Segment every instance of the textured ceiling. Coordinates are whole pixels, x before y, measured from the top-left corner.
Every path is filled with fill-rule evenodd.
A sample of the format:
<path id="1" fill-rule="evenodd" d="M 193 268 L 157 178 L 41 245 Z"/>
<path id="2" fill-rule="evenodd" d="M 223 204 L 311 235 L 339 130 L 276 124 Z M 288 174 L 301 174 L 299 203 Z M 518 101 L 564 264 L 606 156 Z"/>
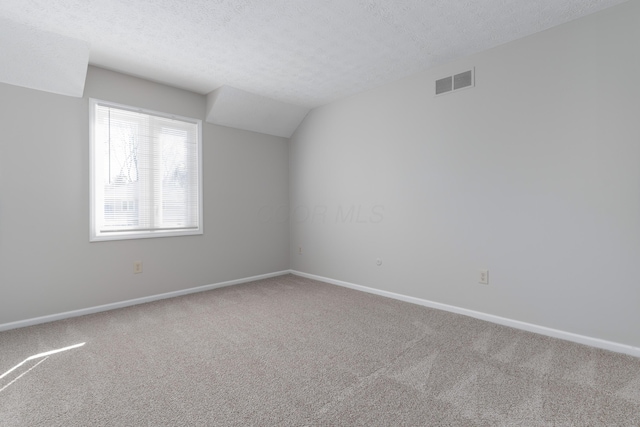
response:
<path id="1" fill-rule="evenodd" d="M 0 16 L 18 23 L 89 43 L 91 64 L 165 83 L 204 94 L 225 85 L 291 104 L 312 107 L 395 80 L 462 56 L 478 52 L 554 26 L 620 3 L 625 0 L 258 0 L 0 0 Z"/>
<path id="2" fill-rule="evenodd" d="M 0 17 L 0 82 L 71 96 L 82 97 L 90 51 L 90 46 L 86 42 L 45 31 L 38 30 Z"/>

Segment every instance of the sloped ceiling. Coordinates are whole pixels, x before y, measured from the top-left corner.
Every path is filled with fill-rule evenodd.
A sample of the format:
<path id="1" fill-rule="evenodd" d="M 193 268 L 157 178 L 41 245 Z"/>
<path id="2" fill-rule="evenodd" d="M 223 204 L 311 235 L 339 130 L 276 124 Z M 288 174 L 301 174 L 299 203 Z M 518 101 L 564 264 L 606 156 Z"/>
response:
<path id="1" fill-rule="evenodd" d="M 0 18 L 0 81 L 14 85 L 71 96 L 82 97 L 89 58 L 90 48 L 88 43 L 82 40 L 40 30 L 8 20 Z"/>
<path id="2" fill-rule="evenodd" d="M 304 118 L 308 112 L 308 108 L 282 102 L 227 86 L 224 86 L 210 93 L 207 97 L 207 111 L 206 120 L 215 124 L 289 138 Z"/>
<path id="3" fill-rule="evenodd" d="M 1 0 L 0 17 L 38 30 L 89 43 L 91 47 L 89 62 L 94 65 L 206 94 L 225 85 L 266 98 L 310 109 L 415 73 L 436 65 L 526 36 L 623 2 L 624 0 L 340 0 L 109 0 Z M 35 72 L 46 74 L 48 69 L 40 66 Z M 11 40 L 24 36 L 18 32 Z"/>

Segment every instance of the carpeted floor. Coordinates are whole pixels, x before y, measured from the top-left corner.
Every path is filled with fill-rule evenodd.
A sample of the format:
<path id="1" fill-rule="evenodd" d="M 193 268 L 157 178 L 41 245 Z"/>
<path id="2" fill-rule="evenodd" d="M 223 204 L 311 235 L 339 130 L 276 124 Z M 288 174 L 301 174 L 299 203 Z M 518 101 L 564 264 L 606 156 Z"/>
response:
<path id="1" fill-rule="evenodd" d="M 566 342 L 473 319 L 289 275 L 122 309 L 0 333 L 0 426 L 248 426 L 357 425 L 366 426 L 640 426 L 640 359 Z M 47 355 L 42 353 L 84 343 L 78 347 Z"/>

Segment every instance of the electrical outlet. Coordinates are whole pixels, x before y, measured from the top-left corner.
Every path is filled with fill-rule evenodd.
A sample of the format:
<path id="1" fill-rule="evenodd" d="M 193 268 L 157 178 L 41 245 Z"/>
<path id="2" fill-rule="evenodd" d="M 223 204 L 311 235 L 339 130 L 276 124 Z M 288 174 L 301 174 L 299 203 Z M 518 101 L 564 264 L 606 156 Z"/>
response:
<path id="1" fill-rule="evenodd" d="M 377 266 L 381 266 L 382 264 L 382 260 L 379 258 L 376 259 L 376 264 Z"/>
<path id="2" fill-rule="evenodd" d="M 482 284 L 488 285 L 489 283 L 489 271 L 487 270 L 480 270 L 479 275 L 479 283 Z"/>
<path id="3" fill-rule="evenodd" d="M 298 249 L 298 254 L 301 255 L 302 255 L 302 248 L 300 245 Z"/>
<path id="4" fill-rule="evenodd" d="M 134 264 L 134 274 L 139 274 L 143 272 L 143 263 L 140 261 L 135 261 Z"/>

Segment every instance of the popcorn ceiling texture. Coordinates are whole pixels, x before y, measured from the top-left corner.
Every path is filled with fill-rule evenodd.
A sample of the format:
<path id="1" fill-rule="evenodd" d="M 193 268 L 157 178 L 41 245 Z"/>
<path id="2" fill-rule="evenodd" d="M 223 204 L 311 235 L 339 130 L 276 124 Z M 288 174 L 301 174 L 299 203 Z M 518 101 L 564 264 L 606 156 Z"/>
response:
<path id="1" fill-rule="evenodd" d="M 306 107 L 314 107 L 407 76 L 435 65 L 490 48 L 623 2 L 623 0 L 486 0 L 482 1 L 460 0 L 332 0 L 310 1 L 266 0 L 182 0 L 55 0 L 1 0 L 0 17 L 90 43 L 91 47 L 90 62 L 95 65 L 165 83 L 205 94 L 223 85 L 227 85 L 276 100 Z"/>
<path id="2" fill-rule="evenodd" d="M 36 29 L 7 20 L 0 17 L 0 82 L 71 96 L 82 97 L 83 93 L 89 57 L 89 45 L 83 41 Z"/>

